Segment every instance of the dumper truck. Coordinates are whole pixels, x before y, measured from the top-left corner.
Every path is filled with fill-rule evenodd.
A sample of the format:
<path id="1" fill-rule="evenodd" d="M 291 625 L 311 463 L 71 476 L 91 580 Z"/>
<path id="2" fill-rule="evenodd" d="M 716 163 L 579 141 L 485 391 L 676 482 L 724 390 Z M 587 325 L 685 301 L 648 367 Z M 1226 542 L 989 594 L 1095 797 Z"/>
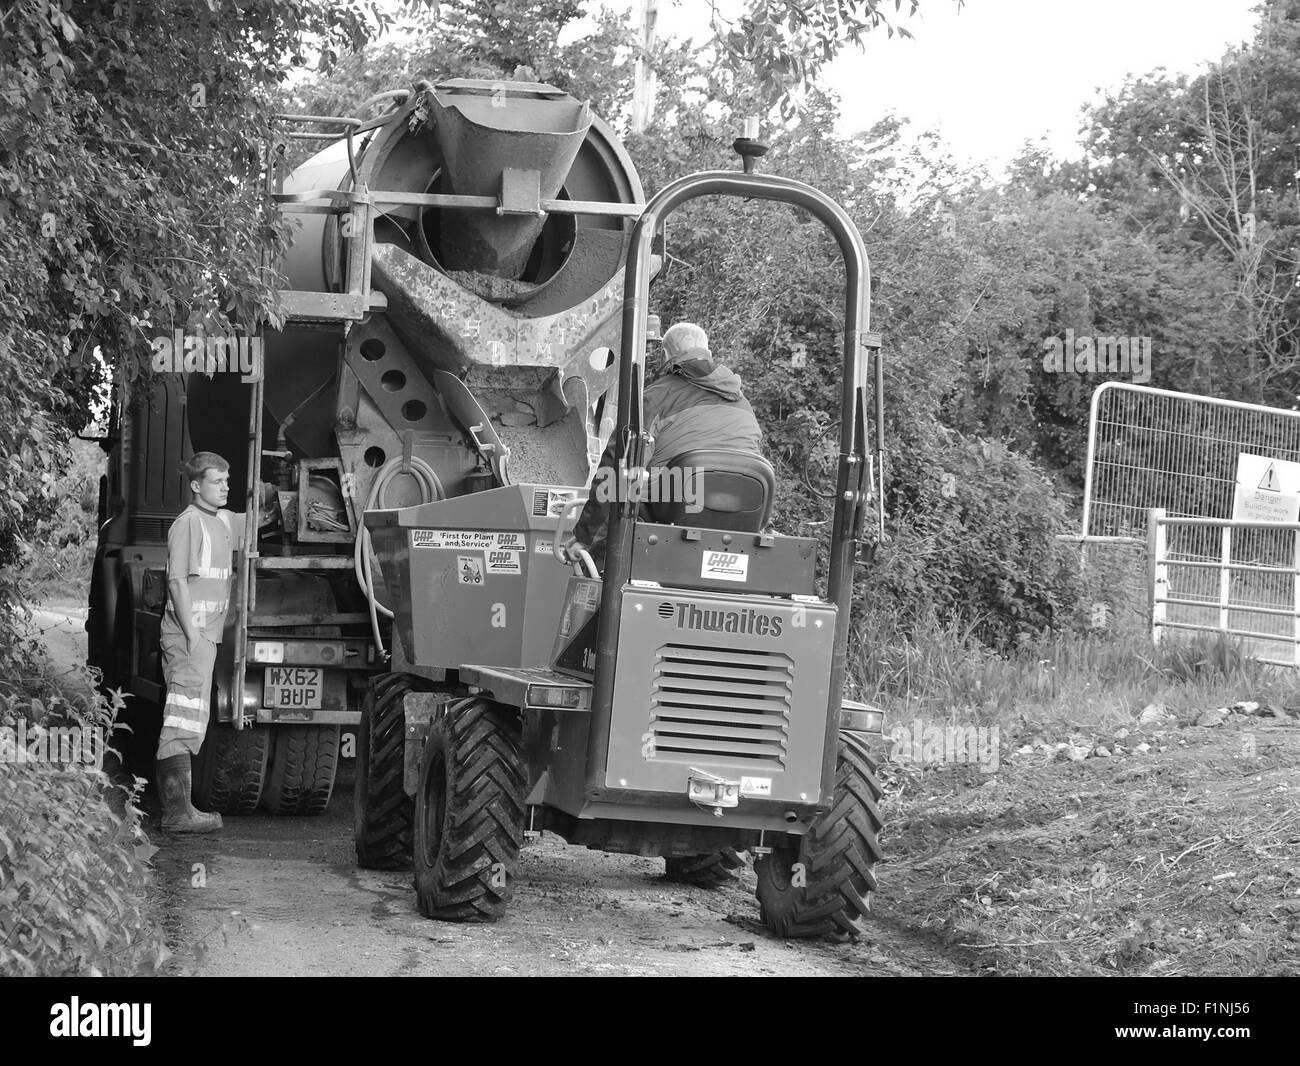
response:
<path id="1" fill-rule="evenodd" d="M 524 844 L 549 831 L 571 844 L 613 852 L 664 857 L 668 878 L 716 888 L 753 855 L 761 919 L 778 936 L 852 938 L 863 932 L 879 857 L 880 791 L 870 740 L 884 731 L 881 710 L 843 698 L 854 571 L 882 538 L 883 379 L 879 336 L 869 329 L 869 266 L 861 236 L 848 214 L 830 198 L 797 180 L 744 172 L 708 172 L 679 179 L 641 207 L 612 283 L 622 329 L 610 358 L 589 352 L 590 367 L 610 373 L 615 468 L 601 483 L 619 486 L 667 485 L 668 491 L 617 491 L 611 501 L 603 571 L 584 549 L 570 568 L 565 533 L 595 484 L 512 472 L 495 484 L 406 506 L 369 506 L 362 513 L 381 575 L 366 584 L 393 612 L 393 654 L 387 670 L 367 679 L 357 758 L 354 841 L 363 868 L 413 867 L 418 908 L 428 918 L 462 922 L 493 921 L 508 911 Z M 654 245 L 674 210 L 705 195 L 777 201 L 812 213 L 833 235 L 845 263 L 840 428 L 834 509 L 820 569 L 817 539 L 783 534 L 770 526 L 777 478 L 761 455 L 708 447 L 644 463 L 652 443 L 643 405 Z"/>

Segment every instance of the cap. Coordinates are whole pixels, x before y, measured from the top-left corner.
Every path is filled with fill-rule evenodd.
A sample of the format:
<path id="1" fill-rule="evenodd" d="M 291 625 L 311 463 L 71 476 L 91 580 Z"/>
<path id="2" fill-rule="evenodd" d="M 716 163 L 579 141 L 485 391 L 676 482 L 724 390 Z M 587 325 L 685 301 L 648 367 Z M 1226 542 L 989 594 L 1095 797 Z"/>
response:
<path id="1" fill-rule="evenodd" d="M 690 358 L 712 358 L 708 346 L 708 337 L 704 330 L 696 324 L 685 322 L 679 322 L 670 327 L 663 335 L 664 362 L 667 367 L 683 362 Z"/>

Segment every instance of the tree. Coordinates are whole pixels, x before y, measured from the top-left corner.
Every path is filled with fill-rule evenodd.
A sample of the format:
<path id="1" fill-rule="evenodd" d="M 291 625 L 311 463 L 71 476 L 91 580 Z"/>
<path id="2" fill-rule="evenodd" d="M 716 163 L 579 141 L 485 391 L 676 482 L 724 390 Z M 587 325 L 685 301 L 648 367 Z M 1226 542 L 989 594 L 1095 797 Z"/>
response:
<path id="1" fill-rule="evenodd" d="M 15 564 L 37 515 L 52 504 L 67 455 L 64 441 L 86 422 L 90 393 L 102 378 L 96 347 L 117 372 L 134 377 L 146 364 L 153 335 L 201 323 L 217 331 L 253 330 L 276 317 L 275 279 L 267 265 L 287 233 L 260 185 L 271 128 L 270 90 L 313 48 L 327 66 L 340 50 L 364 41 L 386 21 L 376 5 L 334 0 L 61 0 L 19 0 L 0 14 L 0 338 L 0 365 L 7 387 L 0 391 L 0 444 L 8 459 L 0 469 L 0 655 L 11 651 Z"/>
<path id="2" fill-rule="evenodd" d="M 1224 373 L 1229 393 L 1289 406 L 1300 387 L 1300 356 L 1296 343 L 1300 320 L 1299 266 L 1300 206 L 1295 182 L 1300 160 L 1293 133 L 1300 122 L 1300 4 L 1295 0 L 1269 0 L 1260 6 L 1260 22 L 1252 41 L 1223 55 L 1205 74 L 1193 79 L 1154 75 L 1132 81 L 1092 110 L 1086 135 L 1087 156 L 1081 168 L 1062 168 L 1058 176 L 1064 184 L 1165 247 L 1181 246 L 1202 264 L 1225 264 L 1239 341 L 1230 376 Z"/>
<path id="3" fill-rule="evenodd" d="M 795 110 L 795 100 L 813 86 L 819 73 L 849 43 L 861 48 L 867 33 L 884 29 L 888 36 L 912 37 L 910 31 L 895 18 L 906 8 L 908 17 L 916 15 L 920 0 L 893 0 L 894 21 L 889 16 L 889 0 L 749 0 L 741 15 L 732 20 L 722 15 L 718 0 L 709 0 L 715 44 L 732 68 L 747 68 L 752 72 L 761 101 L 768 106 L 779 105 L 787 115 Z M 965 0 L 955 0 L 960 10 Z"/>

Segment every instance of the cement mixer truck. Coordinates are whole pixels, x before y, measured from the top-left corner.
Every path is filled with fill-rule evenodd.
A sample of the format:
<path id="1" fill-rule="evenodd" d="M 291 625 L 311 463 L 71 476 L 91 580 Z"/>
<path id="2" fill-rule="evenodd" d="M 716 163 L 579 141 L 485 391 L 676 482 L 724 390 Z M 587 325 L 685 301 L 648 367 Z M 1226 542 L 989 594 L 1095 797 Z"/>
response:
<path id="1" fill-rule="evenodd" d="M 138 770 L 150 766 L 164 697 L 157 634 L 165 599 L 166 529 L 189 500 L 179 465 L 197 450 L 216 451 L 230 461 L 231 506 L 254 516 L 236 553 L 234 591 L 214 679 L 209 730 L 194 771 L 194 803 L 224 813 L 316 814 L 324 810 L 334 785 L 343 731 L 358 727 L 371 676 L 402 663 L 403 647 L 392 643 L 391 609 L 377 583 L 364 515 L 520 485 L 514 504 L 543 526 L 586 484 L 613 426 L 624 258 L 643 194 L 635 169 L 616 135 L 588 106 L 549 85 L 456 80 L 380 94 L 353 116 L 283 116 L 288 139 L 329 143 L 279 184 L 274 196 L 295 221 L 292 244 L 282 263 L 284 327 L 248 338 L 159 337 L 175 361 L 141 385 L 118 380 L 110 424 L 87 626 L 91 662 L 102 670 L 105 686 L 128 694 L 126 745 Z M 520 568 L 516 546 L 499 538 L 467 549 L 457 583 L 483 585 Z M 445 681 L 445 671 L 424 671 L 427 679 Z"/>

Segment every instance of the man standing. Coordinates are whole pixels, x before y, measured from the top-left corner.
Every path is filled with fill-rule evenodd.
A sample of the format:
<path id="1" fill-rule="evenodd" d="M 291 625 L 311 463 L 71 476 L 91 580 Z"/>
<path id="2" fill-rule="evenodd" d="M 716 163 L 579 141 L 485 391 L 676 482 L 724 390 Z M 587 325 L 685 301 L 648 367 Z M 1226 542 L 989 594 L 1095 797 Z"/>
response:
<path id="1" fill-rule="evenodd" d="M 740 377 L 726 367 L 715 365 L 705 331 L 694 323 L 680 322 L 667 329 L 662 338 L 662 362 L 652 383 L 643 390 L 644 427 L 652 438 L 643 460 L 648 470 L 652 455 L 667 463 L 688 451 L 700 449 L 734 449 L 761 454 L 761 430 L 741 387 Z M 607 532 L 608 509 L 592 491 L 564 548 L 566 557 L 576 562 L 579 549 L 594 547 L 593 556 L 603 557 L 603 543 Z M 595 478 L 614 480 L 616 442 L 611 440 Z"/>
<path id="2" fill-rule="evenodd" d="M 200 750 L 209 719 L 209 703 L 217 646 L 221 642 L 232 582 L 232 550 L 243 534 L 244 515 L 223 509 L 228 497 L 229 462 L 213 452 L 198 452 L 184 465 L 193 500 L 171 525 L 168 536 L 167 586 L 168 599 L 159 634 L 167 692 L 157 755 L 157 785 L 163 812 L 163 830 L 204 834 L 222 828 L 221 814 L 200 812 L 191 805 L 192 759 Z"/>

